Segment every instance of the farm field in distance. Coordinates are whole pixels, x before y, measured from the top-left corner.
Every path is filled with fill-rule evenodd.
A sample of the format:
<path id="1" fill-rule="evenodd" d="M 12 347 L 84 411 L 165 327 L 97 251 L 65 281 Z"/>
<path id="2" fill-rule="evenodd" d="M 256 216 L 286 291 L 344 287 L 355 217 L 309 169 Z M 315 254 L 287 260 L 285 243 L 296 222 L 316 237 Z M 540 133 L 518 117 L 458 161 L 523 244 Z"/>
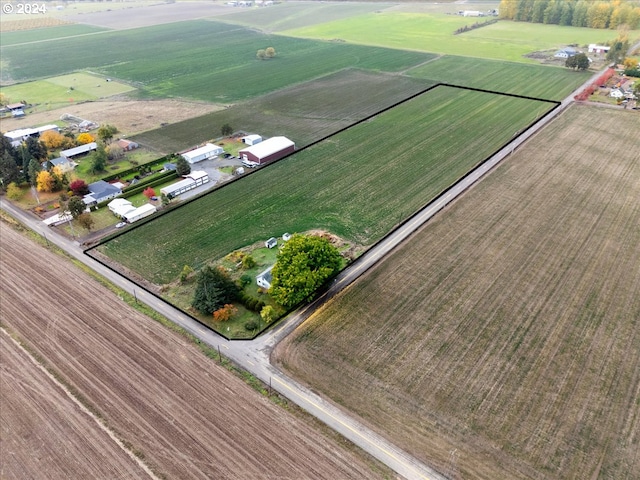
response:
<path id="1" fill-rule="evenodd" d="M 435 57 L 426 53 L 318 41 L 264 34 L 244 27 L 203 20 L 199 20 L 93 35 L 67 38 L 46 42 L 46 48 L 35 49 L 30 45 L 16 45 L 2 48 L 5 74 L 16 80 L 22 81 L 49 77 L 86 69 L 139 87 L 139 95 L 144 98 L 166 98 L 179 97 L 227 104 L 254 97 L 347 68 L 354 67 L 374 71 L 399 72 Z M 256 51 L 270 46 L 275 47 L 276 57 L 269 60 L 257 60 Z M 111 46 L 107 51 L 102 48 L 106 41 Z M 66 62 L 58 61 L 63 56 Z"/>
<path id="2" fill-rule="evenodd" d="M 435 60 L 409 70 L 405 75 L 427 79 L 436 83 L 441 82 L 470 87 L 539 98 L 561 101 L 590 77 L 591 72 L 579 72 L 560 67 L 545 66 L 458 56 L 446 55 Z"/>
<path id="3" fill-rule="evenodd" d="M 575 105 L 552 122 L 505 162 L 349 288 L 325 305 L 278 346 L 274 354 L 277 364 L 303 382 L 361 417 L 365 422 L 416 457 L 457 478 L 635 479 L 640 471 L 640 272 L 640 165 L 637 149 L 638 118 L 635 112 Z"/>
<path id="4" fill-rule="evenodd" d="M 161 478 L 199 479 L 204 478 L 245 478 L 356 479 L 389 478 L 389 471 L 340 438 L 323 433 L 306 417 L 297 415 L 257 393 L 242 380 L 204 355 L 195 344 L 130 307 L 120 298 L 70 262 L 68 258 L 56 255 L 13 230 L 1 221 L 0 266 L 3 273 L 3 327 L 25 341 L 32 352 L 52 369 L 88 403 L 106 425 Z M 80 458 L 64 456 L 56 460 L 70 473 L 79 468 Z M 113 475 L 104 474 L 97 478 L 121 478 L 116 467 L 116 458 L 103 456 L 99 460 L 114 467 Z M 72 439 L 76 436 L 69 418 L 64 427 Z M 91 461 L 91 447 L 83 445 L 84 461 Z M 51 411 L 49 420 L 53 429 L 55 415 Z M 3 431 L 3 456 L 7 453 Z M 35 406 L 47 405 L 40 398 Z M 17 405 L 16 409 L 24 412 L 25 405 Z M 87 474 L 74 478 L 94 478 Z"/>
<path id="5" fill-rule="evenodd" d="M 491 154 L 522 129 L 551 109 L 552 103 L 442 86 L 438 86 L 331 137 L 192 201 L 100 245 L 97 250 L 154 284 L 162 284 L 174 281 L 185 264 L 198 269 L 208 261 L 218 259 L 236 249 L 285 232 L 295 233 L 315 229 L 327 230 L 351 242 L 367 246 L 378 240 Z"/>
<path id="6" fill-rule="evenodd" d="M 77 406 L 57 384 L 35 365 L 26 352 L 12 341 L 4 331 L 0 331 L 0 350 L 2 354 L 2 363 L 0 367 L 0 390 L 2 394 L 2 408 L 0 412 L 2 443 L 2 464 L 0 471 L 1 478 L 38 478 L 45 471 L 49 480 L 65 480 L 72 478 L 149 478 L 144 471 L 106 432 L 102 431 L 91 417 Z M 73 463 L 66 460 L 73 456 Z"/>
<path id="7" fill-rule="evenodd" d="M 9 46 L 23 43 L 38 42 L 56 39 L 78 35 L 83 35 L 105 31 L 104 29 L 88 25 L 74 24 L 49 27 L 7 32 L 3 31 L 0 33 L 2 46 Z M 0 22 L 0 29 L 2 25 Z"/>
<path id="8" fill-rule="evenodd" d="M 468 56 L 528 63 L 538 63 L 523 56 L 531 52 L 558 48 L 563 45 L 576 44 L 585 45 L 614 39 L 617 35 L 616 30 L 592 29 L 507 21 L 502 20 L 497 23 L 457 35 L 452 35 L 455 30 L 461 27 L 475 23 L 479 19 L 434 13 L 410 13 L 390 11 L 384 11 L 380 13 L 372 13 L 311 26 L 287 30 L 279 33 L 298 37 L 329 40 L 338 39 L 351 43 L 402 49 L 409 49 L 442 54 Z M 637 38 L 637 31 L 631 31 L 631 37 Z"/>
<path id="9" fill-rule="evenodd" d="M 394 76 L 354 69 L 345 70 L 234 105 L 221 111 L 199 116 L 149 131 L 134 137 L 135 141 L 168 153 L 183 150 L 199 142 L 217 138 L 224 124 L 266 137 L 284 135 L 294 141 L 299 148 L 319 140 L 366 117 L 393 105 L 431 86 L 432 82 L 400 76 Z M 360 93 L 367 91 L 366 97 Z"/>

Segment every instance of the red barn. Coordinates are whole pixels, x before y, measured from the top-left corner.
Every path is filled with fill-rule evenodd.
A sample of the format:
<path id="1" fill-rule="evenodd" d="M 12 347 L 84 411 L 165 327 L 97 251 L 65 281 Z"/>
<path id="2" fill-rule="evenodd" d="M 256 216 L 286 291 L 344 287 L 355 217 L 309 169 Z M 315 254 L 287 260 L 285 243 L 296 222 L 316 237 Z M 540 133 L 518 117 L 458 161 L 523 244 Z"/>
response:
<path id="1" fill-rule="evenodd" d="M 294 142 L 282 136 L 278 136 L 270 138 L 252 146 L 239 150 L 238 156 L 243 162 L 247 162 L 259 165 L 263 165 L 279 159 L 295 151 L 295 146 Z"/>

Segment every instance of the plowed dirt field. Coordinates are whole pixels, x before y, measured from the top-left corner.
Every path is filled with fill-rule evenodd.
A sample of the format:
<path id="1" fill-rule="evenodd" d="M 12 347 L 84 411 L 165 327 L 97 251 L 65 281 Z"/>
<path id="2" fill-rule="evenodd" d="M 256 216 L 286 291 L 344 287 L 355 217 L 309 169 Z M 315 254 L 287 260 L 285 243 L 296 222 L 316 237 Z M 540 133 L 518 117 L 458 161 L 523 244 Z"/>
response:
<path id="1" fill-rule="evenodd" d="M 337 441 L 321 434 L 300 418 L 262 397 L 234 375 L 207 358 L 185 339 L 129 307 L 116 296 L 71 263 L 28 240 L 0 221 L 0 254 L 2 321 L 9 331 L 15 332 L 39 356 L 99 412 L 108 426 L 161 477 L 180 479 L 321 479 L 374 478 L 378 476 L 365 461 L 340 445 Z M 61 438 L 77 435 L 77 425 L 70 421 L 60 425 L 59 436 L 40 439 L 32 434 L 23 439 L 26 448 L 33 448 L 42 441 L 59 442 Z M 89 460 L 69 454 L 60 458 L 60 462 L 84 462 Z M 42 422 L 55 422 L 58 415 L 43 415 Z M 115 462 L 105 449 L 104 463 Z M 3 390 L 3 404 L 8 400 Z"/>
<path id="2" fill-rule="evenodd" d="M 31 359 L 27 352 L 4 333 L 0 333 L 0 349 L 2 361 L 0 365 L 0 391 L 2 395 L 2 408 L 0 412 L 0 478 L 6 479 L 15 478 L 41 478 L 46 471 L 46 478 L 52 480 L 66 480 L 74 478 L 150 478 L 136 461 L 120 447 L 108 433 L 101 429 L 91 416 L 67 395 L 53 379 Z"/>

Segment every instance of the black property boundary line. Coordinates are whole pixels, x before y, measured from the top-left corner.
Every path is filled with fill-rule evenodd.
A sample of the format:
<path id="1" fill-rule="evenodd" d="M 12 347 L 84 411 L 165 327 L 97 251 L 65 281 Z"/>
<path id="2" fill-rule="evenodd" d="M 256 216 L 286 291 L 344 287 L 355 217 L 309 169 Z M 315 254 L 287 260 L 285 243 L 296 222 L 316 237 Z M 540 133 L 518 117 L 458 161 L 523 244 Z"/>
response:
<path id="1" fill-rule="evenodd" d="M 250 338 L 235 339 L 218 332 L 202 321 L 168 301 L 164 298 L 109 265 L 96 256 L 92 255 L 91 251 L 111 241 L 163 216 L 217 191 L 224 187 L 271 166 L 332 137 L 369 120 L 385 112 L 439 87 L 446 87 L 472 91 L 548 103 L 555 106 L 525 127 L 519 130 L 516 135 L 500 146 L 452 184 L 445 188 L 436 196 L 398 224 L 384 236 L 370 246 L 367 251 L 371 250 L 414 218 L 419 212 L 435 203 L 437 199 L 451 190 L 454 186 L 488 161 L 507 145 L 520 137 L 540 121 L 553 114 L 561 106 L 561 102 L 540 98 L 443 83 L 437 83 L 370 115 L 319 139 L 281 158 L 247 174 L 233 179 L 177 205 L 173 208 L 166 209 L 157 216 L 153 216 L 122 232 L 103 238 L 99 243 L 84 250 L 83 253 L 111 271 L 126 278 L 130 282 L 154 297 L 176 309 L 210 331 L 229 341 L 252 341 L 267 329 L 273 327 L 274 323 Z M 351 265 L 356 265 L 363 256 L 359 256 Z M 315 298 L 319 297 L 324 291 L 319 291 Z"/>

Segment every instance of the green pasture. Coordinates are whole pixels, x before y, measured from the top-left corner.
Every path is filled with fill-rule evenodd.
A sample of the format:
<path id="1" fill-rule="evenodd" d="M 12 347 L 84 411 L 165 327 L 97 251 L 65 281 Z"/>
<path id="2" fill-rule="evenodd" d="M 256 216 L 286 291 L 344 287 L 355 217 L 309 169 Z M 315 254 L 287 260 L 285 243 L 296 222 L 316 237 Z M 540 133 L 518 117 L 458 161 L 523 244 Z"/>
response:
<path id="1" fill-rule="evenodd" d="M 407 71 L 406 75 L 427 79 L 437 83 L 446 83 L 489 90 L 560 101 L 568 95 L 588 79 L 591 73 L 587 72 L 579 72 L 560 67 L 556 67 L 465 57 L 447 55 Z"/>
<path id="2" fill-rule="evenodd" d="M 316 228 L 328 230 L 352 242 L 367 246 L 378 240 L 511 138 L 514 134 L 551 108 L 550 103 L 440 86 L 265 168 L 226 185 L 100 246 L 103 253 L 153 282 L 161 284 L 173 281 L 185 264 L 193 265 L 219 258 L 234 250 L 285 232 L 300 232 Z"/>
<path id="3" fill-rule="evenodd" d="M 388 75 L 353 69 L 347 69 L 330 75 L 271 93 L 249 101 L 240 103 L 229 108 L 160 128 L 132 137 L 135 141 L 165 153 L 176 152 L 201 142 L 218 139 L 223 124 L 228 123 L 234 130 L 260 134 L 265 137 L 284 135 L 294 141 L 299 148 L 318 140 L 352 124 L 365 117 L 395 104 L 425 89 L 434 83 L 419 79 Z"/>
<path id="4" fill-rule="evenodd" d="M 38 105 L 38 110 L 47 109 L 52 109 L 75 103 L 94 100 L 133 91 L 135 88 L 120 82 L 112 81 L 107 82 L 105 78 L 80 72 L 54 77 L 43 80 L 22 83 L 0 88 L 0 92 L 12 101 L 20 101 L 24 100 L 31 104 Z"/>
<path id="5" fill-rule="evenodd" d="M 73 24 L 75 25 L 67 25 L 27 30 L 4 32 L 0 33 L 0 44 L 4 47 L 26 43 L 41 42 L 49 40 L 53 40 L 61 38 L 96 33 L 106 31 L 103 28 L 89 25 Z"/>
<path id="6" fill-rule="evenodd" d="M 452 35 L 457 28 L 486 20 L 452 15 L 387 12 L 367 14 L 342 20 L 337 20 L 322 24 L 288 30 L 282 33 L 299 37 L 321 39 L 341 39 L 352 43 L 402 49 L 410 49 L 444 54 L 468 56 L 531 63 L 536 62 L 522 55 L 536 51 L 553 49 L 570 44 L 584 45 L 614 39 L 617 35 L 616 31 L 503 21 L 458 35 Z"/>
<path id="7" fill-rule="evenodd" d="M 141 94 L 150 97 L 184 97 L 215 102 L 228 103 L 257 96 L 350 67 L 355 67 L 374 71 L 399 72 L 432 58 L 431 54 L 328 42 L 323 42 L 266 34 L 234 25 L 202 20 L 157 26 L 76 38 L 66 38 L 48 42 L 46 49 L 36 49 L 27 45 L 18 45 L 2 49 L 3 60 L 7 63 L 8 74 L 16 80 L 46 78 L 84 69 L 141 86 Z M 269 46 L 275 47 L 278 56 L 269 60 L 257 60 L 256 51 Z"/>

